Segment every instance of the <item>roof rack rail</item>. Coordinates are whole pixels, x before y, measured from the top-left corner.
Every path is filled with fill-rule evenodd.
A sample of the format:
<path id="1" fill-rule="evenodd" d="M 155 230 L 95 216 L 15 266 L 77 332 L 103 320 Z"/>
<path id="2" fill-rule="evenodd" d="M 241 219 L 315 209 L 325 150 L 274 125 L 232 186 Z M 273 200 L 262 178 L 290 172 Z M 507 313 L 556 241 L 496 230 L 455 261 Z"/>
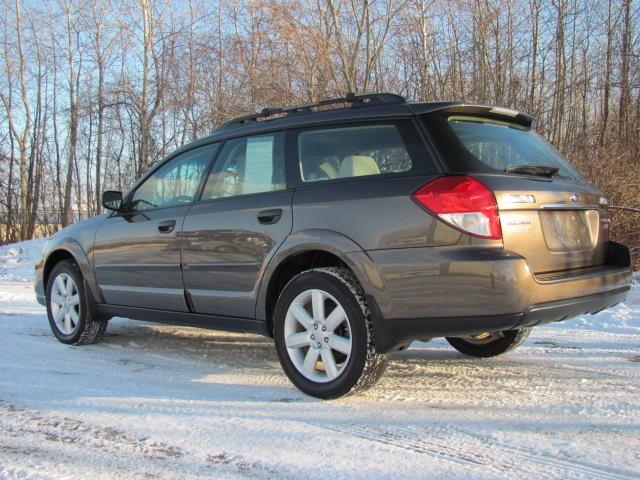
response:
<path id="1" fill-rule="evenodd" d="M 381 93 L 357 95 L 351 92 L 342 97 L 322 100 L 314 103 L 304 104 L 281 108 L 263 108 L 260 112 L 232 119 L 220 125 L 215 131 L 216 132 L 242 126 L 251 123 L 255 123 L 262 119 L 263 120 L 275 115 L 287 115 L 299 113 L 308 113 L 313 112 L 316 108 L 337 104 L 349 104 L 354 107 L 400 104 L 406 103 L 406 99 L 399 95 L 388 93 Z"/>

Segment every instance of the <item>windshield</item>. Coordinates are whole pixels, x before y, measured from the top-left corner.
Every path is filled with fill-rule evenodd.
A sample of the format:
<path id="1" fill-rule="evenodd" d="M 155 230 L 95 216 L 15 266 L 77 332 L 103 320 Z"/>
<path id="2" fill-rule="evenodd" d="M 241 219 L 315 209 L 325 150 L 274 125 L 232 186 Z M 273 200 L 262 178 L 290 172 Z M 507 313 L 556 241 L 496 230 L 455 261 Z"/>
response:
<path id="1" fill-rule="evenodd" d="M 542 136 L 517 124 L 491 118 L 478 116 L 432 114 L 424 117 L 424 123 L 430 131 L 451 171 L 463 173 L 501 173 L 522 166 L 535 166 L 554 167 L 558 169 L 556 176 L 581 181 L 582 177 Z M 512 173 L 522 175 L 522 171 Z"/>

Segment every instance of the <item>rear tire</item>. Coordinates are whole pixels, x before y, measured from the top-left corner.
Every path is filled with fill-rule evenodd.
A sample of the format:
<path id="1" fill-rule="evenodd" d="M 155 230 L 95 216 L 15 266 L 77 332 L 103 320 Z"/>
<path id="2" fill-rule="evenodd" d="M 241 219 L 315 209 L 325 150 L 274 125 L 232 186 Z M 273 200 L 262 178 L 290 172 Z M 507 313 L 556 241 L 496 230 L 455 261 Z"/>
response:
<path id="1" fill-rule="evenodd" d="M 107 319 L 98 318 L 90 313 L 94 310 L 92 300 L 85 290 L 85 286 L 81 272 L 76 263 L 70 260 L 64 260 L 55 265 L 48 279 L 46 293 L 46 300 L 48 319 L 53 333 L 60 342 L 73 345 L 82 345 L 95 343 L 101 338 L 107 328 Z"/>
<path id="2" fill-rule="evenodd" d="M 527 339 L 533 327 L 523 327 L 523 328 L 499 332 L 482 334 L 465 337 L 445 337 L 450 345 L 460 352 L 466 355 L 476 357 L 490 357 L 499 355 L 515 349 Z M 483 340 L 483 335 L 487 335 L 486 339 Z"/>
<path id="3" fill-rule="evenodd" d="M 294 277 L 285 287 L 281 293 L 274 312 L 274 336 L 276 348 L 283 370 L 294 385 L 304 393 L 321 399 L 334 399 L 368 389 L 378 381 L 386 369 L 388 355 L 376 353 L 373 336 L 373 326 L 363 290 L 351 272 L 343 268 L 330 267 L 308 270 Z"/>

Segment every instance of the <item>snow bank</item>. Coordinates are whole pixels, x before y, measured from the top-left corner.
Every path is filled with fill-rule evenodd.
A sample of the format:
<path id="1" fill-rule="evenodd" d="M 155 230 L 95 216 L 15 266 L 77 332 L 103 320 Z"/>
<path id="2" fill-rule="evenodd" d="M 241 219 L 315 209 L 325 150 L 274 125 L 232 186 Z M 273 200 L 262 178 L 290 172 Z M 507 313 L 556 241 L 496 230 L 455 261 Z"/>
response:
<path id="1" fill-rule="evenodd" d="M 40 238 L 22 242 L 0 246 L 0 281 L 32 281 L 34 277 L 34 265 L 40 258 L 42 250 L 47 239 L 45 238 Z"/>

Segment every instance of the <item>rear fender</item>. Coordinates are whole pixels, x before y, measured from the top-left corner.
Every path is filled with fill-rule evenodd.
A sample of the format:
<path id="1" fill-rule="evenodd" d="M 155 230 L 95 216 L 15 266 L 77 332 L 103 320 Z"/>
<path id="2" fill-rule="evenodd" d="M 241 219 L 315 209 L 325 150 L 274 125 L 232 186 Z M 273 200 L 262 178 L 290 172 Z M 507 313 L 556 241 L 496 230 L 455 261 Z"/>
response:
<path id="1" fill-rule="evenodd" d="M 307 251 L 316 250 L 328 252 L 336 256 L 350 268 L 366 292 L 369 291 L 371 277 L 375 281 L 377 270 L 371 259 L 356 242 L 344 235 L 331 230 L 321 229 L 310 229 L 292 234 L 284 242 L 268 264 L 262 276 L 257 299 L 256 310 L 256 319 L 266 320 L 266 299 L 269 283 L 274 273 L 282 262 L 294 255 Z"/>

